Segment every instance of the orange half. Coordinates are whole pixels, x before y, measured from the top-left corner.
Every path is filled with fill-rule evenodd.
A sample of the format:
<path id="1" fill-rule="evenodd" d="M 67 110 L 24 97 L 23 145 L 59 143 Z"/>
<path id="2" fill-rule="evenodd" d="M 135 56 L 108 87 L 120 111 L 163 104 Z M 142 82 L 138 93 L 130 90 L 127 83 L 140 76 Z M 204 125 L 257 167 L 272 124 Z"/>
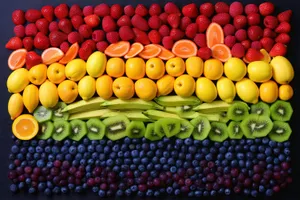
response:
<path id="1" fill-rule="evenodd" d="M 56 47 L 51 47 L 46 49 L 42 52 L 41 57 L 44 64 L 49 65 L 60 60 L 64 55 L 64 52 L 60 49 Z"/>
<path id="2" fill-rule="evenodd" d="M 148 59 L 153 58 L 158 56 L 161 52 L 162 51 L 160 47 L 154 44 L 149 44 L 145 46 L 144 47 L 143 51 L 139 53 L 139 56 L 144 59 Z"/>
<path id="3" fill-rule="evenodd" d="M 119 41 L 119 42 L 111 44 L 105 49 L 104 53 L 109 56 L 112 57 L 121 57 L 125 56 L 128 52 L 130 48 L 130 43 L 127 41 Z"/>
<path id="4" fill-rule="evenodd" d="M 77 42 L 73 44 L 72 44 L 68 50 L 65 54 L 59 61 L 59 63 L 64 64 L 66 64 L 72 60 L 76 58 L 77 55 L 79 50 L 79 46 Z"/>
<path id="5" fill-rule="evenodd" d="M 197 54 L 197 50 L 198 50 L 196 45 L 193 41 L 185 39 L 183 39 L 174 43 L 172 50 L 172 53 L 176 55 L 177 57 L 186 58 L 187 58 L 198 55 Z"/>
<path id="6" fill-rule="evenodd" d="M 176 56 L 169 50 L 160 45 L 156 44 L 157 46 L 161 48 L 161 51 L 159 55 L 157 56 L 161 59 L 164 60 L 168 60 Z"/>
<path id="7" fill-rule="evenodd" d="M 8 65 L 11 70 L 15 70 L 21 68 L 25 65 L 26 59 L 27 50 L 25 49 L 20 49 L 13 51 L 10 55 L 8 59 Z"/>
<path id="8" fill-rule="evenodd" d="M 141 52 L 143 51 L 144 47 L 141 43 L 137 42 L 133 43 L 130 47 L 130 48 L 128 52 L 124 57 L 126 59 L 131 58 L 136 56 Z"/>
<path id="9" fill-rule="evenodd" d="M 224 35 L 222 27 L 218 24 L 213 22 L 208 26 L 206 33 L 207 47 L 211 48 L 212 47 L 217 44 L 223 44 L 224 42 Z"/>
<path id="10" fill-rule="evenodd" d="M 35 137 L 37 134 L 39 130 L 39 126 L 37 121 L 32 115 L 28 114 L 23 114 L 21 115 L 15 119 L 12 125 L 12 131 L 13 133 L 18 139 L 23 140 L 29 140 Z"/>
<path id="11" fill-rule="evenodd" d="M 232 57 L 231 51 L 230 51 L 229 47 L 224 44 L 217 44 L 212 47 L 211 46 L 212 53 L 212 57 L 219 60 L 223 62 L 225 62 L 230 58 Z"/>

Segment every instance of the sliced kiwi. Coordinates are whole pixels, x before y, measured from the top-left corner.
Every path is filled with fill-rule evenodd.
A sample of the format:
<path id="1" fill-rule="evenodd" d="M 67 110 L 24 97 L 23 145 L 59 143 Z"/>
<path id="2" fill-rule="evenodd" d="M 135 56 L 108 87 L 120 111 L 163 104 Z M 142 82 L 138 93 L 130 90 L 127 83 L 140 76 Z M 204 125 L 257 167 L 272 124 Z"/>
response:
<path id="1" fill-rule="evenodd" d="M 251 113 L 253 114 L 257 114 L 263 116 L 268 116 L 269 118 L 270 114 L 270 106 L 268 104 L 261 101 L 259 102 L 251 105 Z"/>
<path id="2" fill-rule="evenodd" d="M 249 115 L 249 108 L 247 104 L 243 102 L 239 101 L 236 101 L 232 103 L 232 104 L 228 109 L 227 114 L 228 118 L 235 121 L 242 121 L 245 117 Z"/>
<path id="3" fill-rule="evenodd" d="M 194 130 L 194 126 L 187 120 L 180 120 L 180 132 L 175 136 L 181 139 L 185 139 L 190 137 Z"/>
<path id="4" fill-rule="evenodd" d="M 281 100 L 277 100 L 277 101 L 273 103 L 270 107 L 271 113 L 271 118 L 276 121 L 289 121 L 292 115 L 293 111 L 293 109 L 290 103 L 290 102 L 285 101 Z"/>
<path id="5" fill-rule="evenodd" d="M 33 114 L 36 120 L 41 123 L 44 122 L 51 120 L 53 115 L 53 111 L 50 109 L 45 108 L 47 107 L 42 106 L 38 106 L 34 111 L 34 113 Z"/>
<path id="6" fill-rule="evenodd" d="M 145 139 L 146 138 L 151 141 L 154 141 L 162 139 L 163 135 L 157 134 L 155 131 L 155 123 L 148 123 L 146 127 L 145 135 Z"/>
<path id="7" fill-rule="evenodd" d="M 163 130 L 165 135 L 170 138 L 170 137 L 174 136 L 180 132 L 180 121 L 179 119 L 167 118 L 162 118 L 155 122 L 155 132 L 161 132 Z"/>
<path id="8" fill-rule="evenodd" d="M 194 139 L 199 140 L 204 140 L 208 135 L 211 129 L 211 126 L 209 121 L 206 117 L 202 116 L 199 116 L 194 119 L 190 121 L 191 123 L 194 127 L 193 133 L 192 134 Z"/>
<path id="9" fill-rule="evenodd" d="M 220 118 L 219 121 L 225 123 L 226 123 L 231 119 L 229 119 L 226 111 L 221 112 L 219 114 Z"/>
<path id="10" fill-rule="evenodd" d="M 58 102 L 54 108 L 53 109 L 52 108 L 53 112 L 52 120 L 55 121 L 63 119 L 64 120 L 68 120 L 69 116 L 69 113 L 67 112 L 62 112 L 62 110 L 66 107 L 68 106 L 63 102 Z"/>
<path id="11" fill-rule="evenodd" d="M 70 121 L 71 129 L 72 130 L 70 136 L 69 134 L 69 138 L 76 141 L 80 141 L 88 132 L 88 130 L 86 124 L 83 120 L 75 119 Z"/>
<path id="12" fill-rule="evenodd" d="M 88 130 L 87 137 L 91 140 L 100 140 L 104 138 L 106 126 L 102 123 L 100 119 L 96 118 L 90 118 L 86 123 L 87 128 Z"/>
<path id="13" fill-rule="evenodd" d="M 45 121 L 47 122 L 40 123 L 40 130 L 37 136 L 38 139 L 45 140 L 51 137 L 54 130 L 54 126 L 52 122 L 50 121 Z"/>
<path id="14" fill-rule="evenodd" d="M 287 122 L 279 121 L 273 121 L 273 127 L 271 131 L 268 135 L 271 140 L 278 142 L 283 142 L 288 140 L 292 132 L 292 130 L 290 126 Z"/>
<path id="15" fill-rule="evenodd" d="M 226 124 L 227 123 L 219 122 L 211 122 L 211 129 L 208 136 L 209 136 L 210 140 L 218 142 L 222 142 L 226 139 L 228 138 L 228 128 Z"/>
<path id="16" fill-rule="evenodd" d="M 127 135 L 126 132 L 126 130 L 129 124 L 130 124 L 130 120 L 124 115 L 117 115 L 119 116 L 109 117 L 107 118 L 102 121 L 106 127 L 106 137 L 110 139 L 111 140 L 117 140 L 123 138 Z"/>
<path id="17" fill-rule="evenodd" d="M 69 122 L 64 120 L 58 120 L 60 121 L 56 121 L 52 124 L 54 125 L 54 130 L 52 136 L 53 139 L 59 141 L 60 141 L 68 137 L 71 133 L 71 126 Z"/>
<path id="18" fill-rule="evenodd" d="M 268 117 L 266 116 L 262 116 L 255 114 L 250 114 L 241 122 L 240 126 L 245 136 L 250 139 L 253 139 L 257 137 L 264 137 L 272 130 L 273 124 L 272 120 Z"/>
<path id="19" fill-rule="evenodd" d="M 243 137 L 243 133 L 240 126 L 240 122 L 232 121 L 228 124 L 228 132 L 229 138 L 234 139 L 241 139 Z"/>
<path id="20" fill-rule="evenodd" d="M 127 128 L 126 133 L 127 131 L 127 136 L 131 138 L 140 138 L 144 136 L 145 135 L 146 127 L 145 129 L 145 124 L 141 121 L 131 121 Z"/>

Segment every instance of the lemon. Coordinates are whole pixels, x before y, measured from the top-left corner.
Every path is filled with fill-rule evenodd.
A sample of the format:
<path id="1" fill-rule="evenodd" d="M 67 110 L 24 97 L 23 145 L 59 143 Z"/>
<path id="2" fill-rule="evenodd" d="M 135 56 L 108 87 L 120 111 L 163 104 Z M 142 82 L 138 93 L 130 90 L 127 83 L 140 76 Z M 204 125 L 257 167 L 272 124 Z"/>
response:
<path id="1" fill-rule="evenodd" d="M 159 79 L 156 83 L 158 91 L 157 94 L 157 96 L 164 96 L 169 94 L 173 91 L 175 79 L 173 76 L 169 75 L 164 75 L 163 77 Z"/>
<path id="2" fill-rule="evenodd" d="M 130 58 L 126 61 L 126 65 L 125 69 L 127 77 L 133 80 L 137 80 L 144 77 L 145 75 L 146 66 L 144 60 L 141 58 L 137 57 L 135 58 Z"/>
<path id="3" fill-rule="evenodd" d="M 228 103 L 231 103 L 234 99 L 236 95 L 236 89 L 234 84 L 229 78 L 225 77 L 221 77 L 217 82 L 216 85 L 219 97 L 224 101 Z"/>
<path id="4" fill-rule="evenodd" d="M 86 64 L 86 70 L 89 75 L 95 78 L 99 77 L 100 76 L 104 73 L 107 61 L 106 55 L 103 53 L 99 51 L 97 51 L 93 53 L 88 57 Z"/>
<path id="5" fill-rule="evenodd" d="M 233 57 L 235 58 L 230 58 L 225 62 L 224 67 L 224 73 L 226 77 L 233 81 L 239 81 L 243 78 L 244 78 L 247 72 L 246 66 L 242 59 Z"/>
<path id="6" fill-rule="evenodd" d="M 270 65 L 272 66 L 273 72 L 273 78 L 277 83 L 282 84 L 287 84 L 291 82 L 294 77 L 294 69 L 292 65 L 289 61 L 289 60 L 282 56 L 276 56 L 271 60 Z"/>
<path id="7" fill-rule="evenodd" d="M 293 93 L 293 89 L 290 85 L 286 84 L 282 84 L 284 85 L 279 86 L 279 97 L 281 100 L 285 100 L 285 101 L 289 100 L 293 97 L 294 91 Z"/>
<path id="8" fill-rule="evenodd" d="M 19 93 L 15 93 L 14 95 L 13 93 L 9 99 L 8 104 L 8 112 L 12 120 L 13 120 L 19 116 L 20 116 L 20 115 L 23 111 L 24 106 L 23 101 L 22 95 Z"/>
<path id="9" fill-rule="evenodd" d="M 199 78 L 202 75 L 203 71 L 203 61 L 200 57 L 194 56 L 193 57 L 189 57 L 185 62 L 186 68 L 187 75 L 188 74 L 193 77 L 195 78 Z"/>
<path id="10" fill-rule="evenodd" d="M 272 103 L 276 101 L 278 97 L 278 86 L 276 82 L 272 80 L 269 80 L 269 81 L 262 83 L 259 88 L 260 94 L 260 99 L 265 102 L 268 103 Z"/>
<path id="11" fill-rule="evenodd" d="M 155 82 L 148 78 L 144 78 L 137 80 L 135 83 L 135 91 L 137 95 L 140 99 L 142 99 L 146 101 L 149 101 L 155 98 L 157 93 L 157 87 L 155 83 Z"/>
<path id="12" fill-rule="evenodd" d="M 56 85 L 48 80 L 46 80 L 39 88 L 39 96 L 40 102 L 43 106 L 47 108 L 51 108 L 55 106 L 58 102 L 59 99 L 58 92 Z"/>
<path id="13" fill-rule="evenodd" d="M 83 100 L 87 100 L 94 96 L 94 95 L 96 91 L 96 82 L 94 78 L 90 76 L 84 76 L 78 83 L 78 92 L 80 96 Z"/>
<path id="14" fill-rule="evenodd" d="M 110 76 L 116 78 L 123 76 L 125 72 L 125 64 L 123 60 L 124 59 L 118 58 L 110 58 L 107 63 L 106 68 L 106 73 Z"/>
<path id="15" fill-rule="evenodd" d="M 197 96 L 201 101 L 209 103 L 215 100 L 217 96 L 217 90 L 215 84 L 209 79 L 205 77 L 201 77 L 197 79 L 196 84 L 196 94 Z"/>
<path id="16" fill-rule="evenodd" d="M 65 80 L 66 76 L 65 75 L 65 66 L 59 63 L 54 63 L 50 65 L 47 70 L 47 76 L 49 80 L 53 83 L 58 84 Z"/>
<path id="17" fill-rule="evenodd" d="M 39 103 L 39 91 L 38 87 L 32 84 L 30 84 L 24 89 L 23 94 L 23 101 L 24 105 L 27 109 L 29 113 L 33 113 L 33 112 L 38 105 Z"/>
<path id="18" fill-rule="evenodd" d="M 78 58 L 71 61 L 66 65 L 65 70 L 65 74 L 68 79 L 74 81 L 78 81 L 85 76 L 86 72 L 86 62 L 83 60 Z"/>
<path id="19" fill-rule="evenodd" d="M 30 82 L 36 85 L 41 85 L 47 78 L 47 66 L 44 64 L 40 64 L 33 66 L 29 71 L 29 78 Z"/>
<path id="20" fill-rule="evenodd" d="M 204 76 L 209 79 L 212 80 L 217 80 L 222 76 L 223 72 L 223 65 L 221 61 L 217 59 L 209 59 L 204 62 Z"/>
<path id="21" fill-rule="evenodd" d="M 104 99 L 108 99 L 112 96 L 113 92 L 112 87 L 113 81 L 111 77 L 107 75 L 101 75 L 96 81 L 96 91 L 98 95 Z"/>
<path id="22" fill-rule="evenodd" d="M 175 82 L 174 83 L 174 90 L 177 95 L 183 97 L 188 97 L 192 95 L 195 91 L 195 81 L 193 77 L 189 75 L 185 74 L 176 78 Z"/>
<path id="23" fill-rule="evenodd" d="M 9 76 L 7 80 L 7 87 L 9 92 L 12 93 L 18 93 L 24 90 L 27 85 L 28 85 L 30 81 L 29 80 L 29 73 L 27 69 L 23 68 L 20 68 L 12 72 Z"/>
<path id="24" fill-rule="evenodd" d="M 248 77 L 255 82 L 259 82 L 260 83 L 265 82 L 271 79 L 272 75 L 272 68 L 270 64 L 264 61 L 256 61 L 249 63 L 247 69 L 248 73 Z"/>
<path id="25" fill-rule="evenodd" d="M 254 104 L 258 102 L 259 94 L 259 90 L 257 85 L 251 80 L 247 78 L 243 78 L 243 79 L 237 82 L 236 85 L 236 91 L 238 96 L 244 101 L 248 103 L 250 103 Z"/>

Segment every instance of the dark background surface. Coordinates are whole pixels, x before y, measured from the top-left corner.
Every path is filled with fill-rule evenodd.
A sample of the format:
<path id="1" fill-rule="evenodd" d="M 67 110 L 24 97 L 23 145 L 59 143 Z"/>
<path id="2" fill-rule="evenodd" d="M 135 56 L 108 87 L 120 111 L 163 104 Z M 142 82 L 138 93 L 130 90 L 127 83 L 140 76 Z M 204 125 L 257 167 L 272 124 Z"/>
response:
<path id="1" fill-rule="evenodd" d="M 80 199 L 87 198 L 91 200 L 100 198 L 95 193 L 91 193 L 87 195 L 67 195 L 48 197 L 41 195 L 37 196 L 24 194 L 13 195 L 9 190 L 10 182 L 7 177 L 8 169 L 8 157 L 12 143 L 11 134 L 11 121 L 7 111 L 7 103 L 10 95 L 7 90 L 6 85 L 7 78 L 11 71 L 9 69 L 7 65 L 8 56 L 12 52 L 5 49 L 5 45 L 9 38 L 13 36 L 13 27 L 14 25 L 11 20 L 11 13 L 16 9 L 26 10 L 30 8 L 40 9 L 43 6 L 49 4 L 55 6 L 61 3 L 66 3 L 69 5 L 78 4 L 82 7 L 86 5 L 96 5 L 101 3 L 105 3 L 109 4 L 118 3 L 124 6 L 129 4 L 136 5 L 142 3 L 148 6 L 155 2 L 160 4 L 163 6 L 169 0 L 150 0 L 146 1 L 128 0 L 112 0 L 108 1 L 92 0 L 11 0 L 1 0 L 0 13 L 0 61 L 1 65 L 0 80 L 1 95 L 0 102 L 0 159 L 0 200 L 15 200 L 19 199 L 28 200 L 38 199 L 39 200 L 54 199 L 60 200 L 71 199 L 75 200 Z M 300 70 L 300 55 L 299 51 L 300 43 L 300 1 L 296 0 L 273 0 L 277 13 L 289 9 L 293 10 L 291 39 L 291 42 L 288 46 L 288 53 L 287 57 L 291 62 L 295 70 L 295 77 L 291 84 L 294 89 L 294 96 L 292 100 L 292 105 L 294 109 L 294 113 L 291 121 L 291 125 L 293 132 L 290 139 L 292 142 L 292 153 L 293 183 L 289 185 L 286 189 L 275 195 L 271 199 L 300 199 L 300 190 L 298 189 L 300 186 L 300 164 L 299 157 L 300 148 L 298 143 L 300 140 L 299 129 L 297 123 L 297 117 L 299 120 L 299 103 L 300 97 L 298 92 L 299 88 Z M 197 3 L 199 5 L 209 0 L 204 1 L 196 0 L 173 0 L 173 2 L 180 6 L 193 2 Z M 214 197 L 214 199 L 249 199 L 244 196 L 231 196 L 229 197 Z M 265 1 L 255 0 L 242 0 L 243 4 L 253 3 L 258 4 Z M 158 198 L 161 199 L 176 199 L 172 197 L 167 198 Z M 233 2 L 230 0 L 223 0 L 228 3 Z M 211 3 L 215 3 L 218 1 L 214 0 Z M 129 199 L 134 199 L 134 197 L 130 197 Z"/>

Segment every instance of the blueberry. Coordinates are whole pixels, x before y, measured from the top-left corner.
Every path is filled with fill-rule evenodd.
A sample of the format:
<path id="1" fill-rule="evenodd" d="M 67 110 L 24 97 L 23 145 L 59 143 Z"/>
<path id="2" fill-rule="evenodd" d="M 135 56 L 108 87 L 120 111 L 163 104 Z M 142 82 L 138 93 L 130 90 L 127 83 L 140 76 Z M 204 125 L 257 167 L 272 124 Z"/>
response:
<path id="1" fill-rule="evenodd" d="M 149 163 L 146 168 L 147 168 L 148 171 L 152 170 L 154 166 L 152 163 Z"/>
<path id="2" fill-rule="evenodd" d="M 274 155 L 279 155 L 280 151 L 280 148 L 273 148 L 273 151 Z"/>
<path id="3" fill-rule="evenodd" d="M 189 153 L 187 155 L 186 153 L 185 159 L 188 160 L 192 160 L 193 159 L 193 155 Z"/>
<path id="4" fill-rule="evenodd" d="M 267 189 L 265 193 L 267 197 L 268 196 L 272 196 L 273 194 L 273 190 L 271 189 Z"/>
<path id="5" fill-rule="evenodd" d="M 234 146 L 229 146 L 227 151 L 233 153 L 235 150 Z"/>
<path id="6" fill-rule="evenodd" d="M 213 159 L 213 157 L 211 153 L 208 153 L 205 157 L 206 160 L 208 161 L 212 161 Z"/>
<path id="7" fill-rule="evenodd" d="M 111 152 L 111 148 L 109 146 L 105 146 L 104 149 L 104 154 L 109 154 Z"/>
<path id="8" fill-rule="evenodd" d="M 205 190 L 203 193 L 204 194 L 202 195 L 206 197 L 209 196 L 209 192 Z"/>
<path id="9" fill-rule="evenodd" d="M 225 158 L 228 160 L 232 160 L 233 158 L 233 154 L 230 152 L 229 152 L 225 154 Z"/>
<path id="10" fill-rule="evenodd" d="M 284 151 L 284 154 L 288 156 L 289 154 L 290 156 L 290 152 L 291 153 L 289 148 L 284 148 L 283 153 Z"/>
<path id="11" fill-rule="evenodd" d="M 195 191 L 195 196 L 198 197 L 202 197 L 202 191 Z"/>
<path id="12" fill-rule="evenodd" d="M 117 189 L 116 196 L 123 196 L 123 191 L 119 189 L 118 191 Z"/>
<path id="13" fill-rule="evenodd" d="M 145 193 L 141 191 L 138 191 L 137 195 L 140 197 L 144 197 L 145 195 Z"/>
<path id="14" fill-rule="evenodd" d="M 269 146 L 274 148 L 275 146 L 276 148 L 277 144 L 275 141 L 270 140 L 269 142 Z"/>
<path id="15" fill-rule="evenodd" d="M 283 162 L 284 161 L 286 160 L 286 156 L 284 154 L 280 154 L 278 157 L 279 161 Z"/>
<path id="16" fill-rule="evenodd" d="M 260 193 L 264 193 L 265 191 L 265 187 L 263 185 L 259 185 L 259 191 Z"/>
<path id="17" fill-rule="evenodd" d="M 273 163 L 276 165 L 280 163 L 280 160 L 279 159 L 275 157 L 273 160 Z"/>
<path id="18" fill-rule="evenodd" d="M 18 188 L 16 184 L 11 184 L 10 187 L 10 191 L 14 193 L 16 193 L 18 190 Z"/>
<path id="19" fill-rule="evenodd" d="M 264 137 L 262 140 L 263 145 L 264 144 L 268 144 L 270 140 L 269 139 L 268 137 Z"/>
<path id="20" fill-rule="evenodd" d="M 239 160 L 238 163 L 239 167 L 243 168 L 244 166 L 245 168 L 245 164 L 244 160 Z"/>
<path id="21" fill-rule="evenodd" d="M 105 197 L 106 194 L 104 190 L 99 190 L 98 195 L 101 197 Z"/>
<path id="22" fill-rule="evenodd" d="M 172 194 L 173 192 L 173 188 L 169 186 L 170 187 L 167 187 L 166 191 L 168 194 Z"/>
<path id="23" fill-rule="evenodd" d="M 236 160 L 232 160 L 231 163 L 231 167 L 236 168 L 234 167 L 238 167 L 238 161 Z"/>
<path id="24" fill-rule="evenodd" d="M 286 141 L 283 143 L 284 147 L 290 147 L 290 143 L 291 145 L 290 141 Z"/>

